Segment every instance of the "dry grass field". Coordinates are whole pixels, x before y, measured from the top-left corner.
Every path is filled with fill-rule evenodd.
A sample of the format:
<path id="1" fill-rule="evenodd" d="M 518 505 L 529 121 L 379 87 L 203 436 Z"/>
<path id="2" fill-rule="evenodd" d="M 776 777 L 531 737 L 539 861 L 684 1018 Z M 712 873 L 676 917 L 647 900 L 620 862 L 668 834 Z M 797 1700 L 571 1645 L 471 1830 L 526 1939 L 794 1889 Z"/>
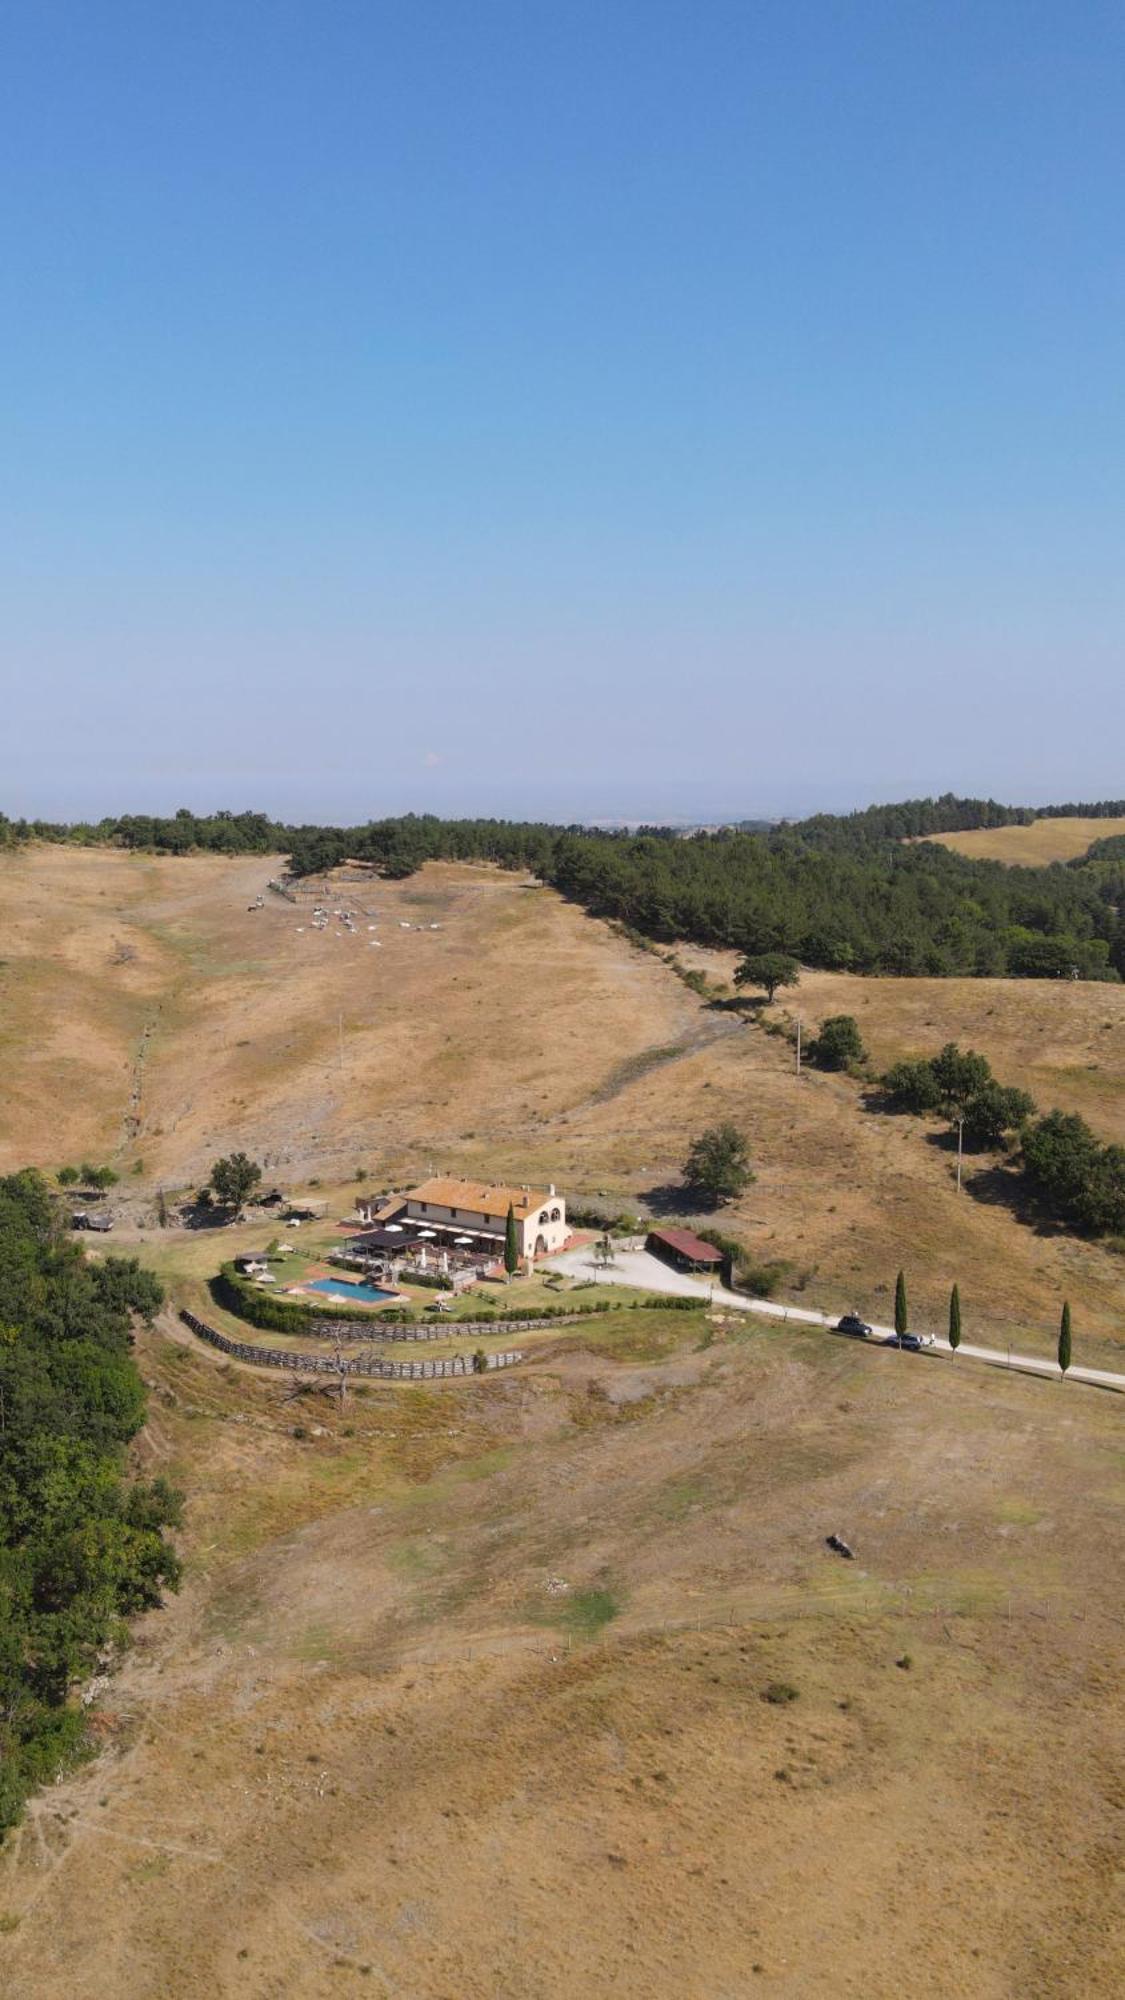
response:
<path id="1" fill-rule="evenodd" d="M 39 1798 L 0 1858 L 0 1984 L 13 2000 L 308 2000 L 348 1992 L 419 2000 L 570 2000 L 576 1994 L 717 2000 L 749 1994 L 1064 2000 L 1120 1991 L 1121 1616 L 1114 1584 L 1125 1495 L 1117 1399 L 940 1361 L 921 1363 L 786 1329 L 717 1327 L 683 1314 L 675 1346 L 602 1357 L 563 1337 L 534 1370 L 462 1392 L 372 1393 L 300 1410 L 308 1435 L 298 1439 L 281 1389 L 154 1331 L 140 1346 L 153 1404 L 141 1458 L 189 1486 L 188 1578 L 180 1599 L 143 1622 L 135 1651 L 101 1700 L 96 1764 Z M 855 1545 L 852 1565 L 824 1549 L 833 1528 Z"/>
<path id="2" fill-rule="evenodd" d="M 96 1710 L 102 1755 L 39 1799 L 0 1856 L 0 1991 L 21 2000 L 307 2000 L 354 1991 L 392 2000 L 744 1999 L 746 1995 L 1065 2000 L 1120 1991 L 1121 1611 L 1117 1581 L 1125 1476 L 1118 1397 L 777 1326 L 618 1310 L 536 1342 L 530 1366 L 482 1383 L 355 1389 L 345 1407 L 219 1359 L 166 1315 L 138 1349 L 152 1398 L 137 1461 L 187 1489 L 184 1592 L 152 1617 Z M 191 1184 L 217 1151 L 244 1145 L 291 1187 L 316 1177 L 335 1214 L 351 1204 L 357 1164 L 382 1183 L 435 1166 L 545 1179 L 634 1202 L 673 1182 L 690 1136 L 720 1115 L 747 1127 L 759 1176 L 728 1222 L 759 1254 L 788 1260 L 784 1296 L 887 1308 L 896 1268 L 906 1265 L 917 1319 L 939 1314 L 954 1276 L 965 1300 L 966 1336 L 1048 1347 L 1062 1295 L 1074 1304 L 1076 1360 L 1122 1359 L 1122 1259 L 1019 1221 L 987 1177 L 960 1196 L 931 1126 L 870 1111 L 850 1078 L 795 1074 L 786 1042 L 693 994 L 667 965 L 546 892 L 483 868 L 443 867 L 357 895 L 377 912 L 338 937 L 276 897 L 250 913 L 270 865 L 34 850 L 0 868 L 4 1166 L 111 1157 L 122 1171 L 120 1248 L 140 1247 L 181 1300 L 207 1307 L 206 1278 L 231 1247 L 263 1247 L 275 1224 L 199 1234 L 154 1227 L 154 1188 Z M 807 973 L 796 998 L 808 1029 L 829 1012 L 855 1012 L 877 1063 L 954 1038 L 985 1050 L 999 1075 L 1125 1136 L 1125 988 L 1045 983 L 866 981 Z M 856 1547 L 852 1565 L 824 1551 L 831 1529 Z M 725 981 L 731 961 L 684 952 Z"/>
<path id="3" fill-rule="evenodd" d="M 972 859 L 998 861 L 1009 865 L 1040 866 L 1073 860 L 1086 853 L 1094 841 L 1125 833 L 1125 819 L 1075 817 L 1042 818 L 1029 824 L 977 829 L 933 835 L 929 838 Z"/>
<path id="4" fill-rule="evenodd" d="M 484 867 L 435 865 L 408 881 L 346 891 L 372 907 L 355 933 L 310 930 L 310 910 L 269 896 L 263 910 L 247 910 L 273 870 L 267 861 L 179 860 L 36 847 L 0 868 L 4 1086 L 0 1166 L 112 1157 L 141 1207 L 157 1185 L 190 1185 L 218 1152 L 242 1145 L 292 1187 L 313 1176 L 344 1212 L 358 1165 L 379 1185 L 435 1168 L 557 1181 L 570 1194 L 606 1192 L 628 1205 L 675 1182 L 690 1136 L 721 1115 L 747 1128 L 759 1178 L 728 1219 L 755 1251 L 790 1263 L 789 1296 L 813 1304 L 854 1303 L 885 1316 L 896 1269 L 906 1266 L 918 1319 L 941 1319 L 951 1281 L 960 1282 L 969 1334 L 1050 1349 L 1063 1295 L 1074 1305 L 1078 1356 L 1092 1362 L 1121 1354 L 1123 1262 L 1107 1249 L 1019 1222 L 990 1170 L 970 1161 L 964 1194 L 956 1196 L 951 1156 L 932 1125 L 864 1110 L 863 1092 L 849 1079 L 806 1072 L 798 1084 L 787 1045 L 734 1014 L 703 1004 L 656 955 L 637 950 L 550 892 Z M 1003 1080 L 1029 1088 L 1042 1105 L 1079 1109 L 1105 1138 L 1125 1139 L 1125 987 L 1064 982 L 866 980 L 809 972 L 785 1006 L 802 1009 L 807 1032 L 829 1012 L 855 1012 L 877 1065 L 955 1039 L 984 1051 Z M 733 958 L 684 952 L 725 982 Z"/>

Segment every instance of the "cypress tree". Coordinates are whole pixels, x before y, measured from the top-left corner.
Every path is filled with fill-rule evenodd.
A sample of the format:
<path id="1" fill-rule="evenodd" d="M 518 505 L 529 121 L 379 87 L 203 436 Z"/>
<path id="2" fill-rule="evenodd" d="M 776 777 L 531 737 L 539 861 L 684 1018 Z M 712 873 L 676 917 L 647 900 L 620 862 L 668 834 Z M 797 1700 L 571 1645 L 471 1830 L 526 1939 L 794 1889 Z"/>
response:
<path id="1" fill-rule="evenodd" d="M 1071 1317 L 1069 1301 L 1063 1303 L 1058 1343 L 1058 1362 L 1060 1373 L 1064 1377 L 1071 1364 Z"/>
<path id="2" fill-rule="evenodd" d="M 958 1285 L 955 1283 L 952 1288 L 949 1306 L 949 1345 L 952 1351 L 956 1353 L 961 1341 L 961 1310 Z"/>
<path id="3" fill-rule="evenodd" d="M 908 1313 L 906 1287 L 904 1272 L 900 1269 L 896 1281 L 894 1311 L 894 1326 L 897 1335 L 905 1334 L 908 1329 Z"/>
<path id="4" fill-rule="evenodd" d="M 513 1206 L 509 1204 L 506 1218 L 504 1256 L 504 1266 L 509 1279 L 518 1271 L 520 1262 L 519 1246 L 516 1221 Z"/>

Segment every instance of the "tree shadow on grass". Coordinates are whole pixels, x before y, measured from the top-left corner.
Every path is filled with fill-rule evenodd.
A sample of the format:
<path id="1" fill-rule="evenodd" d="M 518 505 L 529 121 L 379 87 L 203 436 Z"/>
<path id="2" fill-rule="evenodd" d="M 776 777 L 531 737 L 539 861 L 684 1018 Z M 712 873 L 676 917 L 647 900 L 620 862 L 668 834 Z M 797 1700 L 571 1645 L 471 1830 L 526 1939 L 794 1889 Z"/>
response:
<path id="1" fill-rule="evenodd" d="M 710 1203 L 695 1190 L 682 1183 L 673 1182 L 656 1186 L 639 1193 L 639 1197 L 655 1218 L 681 1220 L 693 1218 L 697 1221 L 713 1221 L 722 1215 L 727 1204 L 722 1202 Z"/>
<path id="2" fill-rule="evenodd" d="M 769 1004 L 764 994 L 751 995 L 739 993 L 731 996 L 717 996 L 708 1000 L 706 1004 L 708 1011 L 730 1014 L 746 1019 L 757 1018 Z"/>
<path id="3" fill-rule="evenodd" d="M 993 1160 L 982 1166 L 963 1169 L 962 1188 L 969 1198 L 985 1207 L 1005 1207 L 1019 1223 L 1045 1238 L 1077 1237 L 1077 1232 L 1048 1212 L 1023 1179 L 1015 1161 Z"/>

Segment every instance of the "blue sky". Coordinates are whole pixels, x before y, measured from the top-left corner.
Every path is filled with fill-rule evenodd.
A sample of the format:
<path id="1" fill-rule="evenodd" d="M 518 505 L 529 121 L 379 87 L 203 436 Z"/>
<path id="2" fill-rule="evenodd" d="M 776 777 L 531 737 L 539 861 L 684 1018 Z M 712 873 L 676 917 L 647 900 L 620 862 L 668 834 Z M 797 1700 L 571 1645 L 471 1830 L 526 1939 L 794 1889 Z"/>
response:
<path id="1" fill-rule="evenodd" d="M 1027 801 L 1125 794 L 1125 248 L 1125 16 L 1118 5 L 796 0 L 477 0 L 9 1 L 0 24 L 0 650 L 6 689 L 0 808 L 53 815 L 220 805 L 332 820 L 405 809 L 578 816 L 798 812 L 950 787 Z"/>

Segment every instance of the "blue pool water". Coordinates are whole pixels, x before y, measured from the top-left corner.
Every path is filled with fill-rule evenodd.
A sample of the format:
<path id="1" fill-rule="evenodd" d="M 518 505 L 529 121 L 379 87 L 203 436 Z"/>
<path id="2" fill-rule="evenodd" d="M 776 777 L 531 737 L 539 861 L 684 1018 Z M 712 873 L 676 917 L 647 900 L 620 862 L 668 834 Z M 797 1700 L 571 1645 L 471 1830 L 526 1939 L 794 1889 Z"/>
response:
<path id="1" fill-rule="evenodd" d="M 396 1293 L 358 1282 L 330 1279 L 318 1279 L 309 1283 L 307 1289 L 329 1294 L 336 1294 L 345 1299 L 374 1303 L 380 1303 L 396 1297 Z"/>

